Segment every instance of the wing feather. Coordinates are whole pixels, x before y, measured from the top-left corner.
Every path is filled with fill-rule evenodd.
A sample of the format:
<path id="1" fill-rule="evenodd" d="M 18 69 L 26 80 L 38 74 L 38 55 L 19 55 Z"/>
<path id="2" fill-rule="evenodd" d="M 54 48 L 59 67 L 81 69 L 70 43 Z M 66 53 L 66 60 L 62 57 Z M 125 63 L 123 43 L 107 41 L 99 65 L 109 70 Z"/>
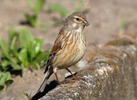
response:
<path id="1" fill-rule="evenodd" d="M 61 37 L 62 29 L 58 35 L 57 39 L 55 40 L 54 45 L 52 49 L 48 58 L 47 65 L 46 63 L 46 68 L 44 74 L 47 70 L 49 65 L 50 66 L 51 65 L 54 58 L 57 52 L 62 49 L 62 43 L 61 39 L 62 41 Z"/>

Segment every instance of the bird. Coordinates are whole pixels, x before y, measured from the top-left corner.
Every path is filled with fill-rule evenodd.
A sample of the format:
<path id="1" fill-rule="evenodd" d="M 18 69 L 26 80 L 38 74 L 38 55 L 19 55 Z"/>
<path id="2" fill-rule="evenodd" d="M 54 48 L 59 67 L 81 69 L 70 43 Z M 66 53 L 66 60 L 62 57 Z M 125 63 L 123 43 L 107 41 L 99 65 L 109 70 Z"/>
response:
<path id="1" fill-rule="evenodd" d="M 53 48 L 52 48 L 46 64 L 45 72 L 45 75 L 37 92 L 37 93 L 42 92 L 43 92 L 47 84 L 47 81 L 52 74 L 54 73 L 57 80 L 58 82 L 57 71 L 57 70 L 64 69 L 65 69 L 72 74 L 70 70 L 68 68 L 73 65 L 79 62 L 83 57 L 86 51 L 86 41 L 85 37 L 83 33 L 84 28 L 89 25 L 89 21 L 88 23 L 86 16 L 81 12 L 76 12 L 74 13 L 73 13 L 65 19 L 64 24 L 60 30 L 54 43 Z"/>

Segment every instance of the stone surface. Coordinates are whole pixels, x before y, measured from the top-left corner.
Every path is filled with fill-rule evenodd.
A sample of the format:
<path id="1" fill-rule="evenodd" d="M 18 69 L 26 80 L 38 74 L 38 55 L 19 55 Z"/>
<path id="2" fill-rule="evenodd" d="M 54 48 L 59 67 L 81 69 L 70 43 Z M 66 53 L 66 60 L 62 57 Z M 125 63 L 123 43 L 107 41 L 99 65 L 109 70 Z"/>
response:
<path id="1" fill-rule="evenodd" d="M 129 35 L 128 37 L 126 34 L 121 36 L 116 39 L 109 42 L 97 52 L 96 56 L 88 63 L 89 68 L 82 70 L 76 74 L 78 78 L 79 79 L 72 80 L 71 78 L 67 78 L 61 85 L 57 85 L 55 82 L 51 82 L 48 87 L 48 88 L 45 89 L 44 93 L 40 93 L 35 95 L 33 98 L 34 100 L 40 98 L 40 100 L 137 100 L 137 41 Z"/>

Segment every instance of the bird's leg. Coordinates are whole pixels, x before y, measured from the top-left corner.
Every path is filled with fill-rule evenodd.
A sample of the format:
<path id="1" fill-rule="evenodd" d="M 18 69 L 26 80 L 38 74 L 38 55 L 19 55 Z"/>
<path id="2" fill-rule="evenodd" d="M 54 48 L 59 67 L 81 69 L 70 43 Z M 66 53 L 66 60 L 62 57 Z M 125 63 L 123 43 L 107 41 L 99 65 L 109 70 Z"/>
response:
<path id="1" fill-rule="evenodd" d="M 72 75 L 73 79 L 77 79 L 77 77 L 67 68 L 65 69 Z"/>
<path id="2" fill-rule="evenodd" d="M 57 81 L 59 81 L 58 78 L 57 73 L 54 73 Z"/>
<path id="3" fill-rule="evenodd" d="M 58 78 L 57 73 L 57 69 L 52 70 L 54 71 L 54 74 L 59 85 L 60 84 L 61 84 Z"/>

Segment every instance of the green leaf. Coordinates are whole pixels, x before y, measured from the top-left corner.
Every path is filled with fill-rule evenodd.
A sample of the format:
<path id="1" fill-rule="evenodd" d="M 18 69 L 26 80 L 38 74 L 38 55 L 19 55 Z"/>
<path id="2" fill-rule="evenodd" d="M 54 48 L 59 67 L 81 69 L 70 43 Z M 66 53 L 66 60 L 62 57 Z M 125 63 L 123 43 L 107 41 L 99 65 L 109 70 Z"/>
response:
<path id="1" fill-rule="evenodd" d="M 37 1 L 34 6 L 33 9 L 35 14 L 37 14 L 43 9 L 44 3 L 47 1 L 45 0 L 37 0 Z"/>
<path id="2" fill-rule="evenodd" d="M 2 57 L 8 61 L 10 61 L 14 63 L 16 63 L 16 58 L 13 57 L 13 53 L 11 53 L 9 46 L 9 45 L 5 40 L 1 39 L 0 40 L 0 45 L 2 53 Z M 6 69 L 6 66 L 3 66 L 3 69 L 5 67 Z"/>
<path id="3" fill-rule="evenodd" d="M 1 51 L 0 58 L 0 71 L 2 71 L 5 73 L 1 75 L 1 72 L 0 73 L 0 90 L 2 89 L 6 90 L 8 85 L 12 83 L 14 81 L 11 78 L 10 72 L 12 71 L 21 70 L 19 71 L 24 71 L 24 68 L 27 67 L 32 67 L 30 66 L 35 65 L 35 68 L 39 68 L 45 64 L 48 58 L 49 52 L 51 51 L 44 51 L 43 53 L 42 44 L 43 46 L 43 42 L 42 40 L 33 38 L 32 33 L 27 29 L 22 29 L 17 31 L 15 30 L 10 30 L 10 43 L 8 44 L 5 40 L 1 39 L 0 40 L 0 48 L 2 52 Z M 10 71 L 9 72 L 5 74 L 6 71 Z M 19 44 L 18 42 L 19 39 Z"/>
<path id="4" fill-rule="evenodd" d="M 26 49 L 27 51 L 27 58 L 29 63 L 31 63 L 33 58 L 35 55 L 34 49 L 33 46 L 33 41 L 31 41 Z"/>
<path id="5" fill-rule="evenodd" d="M 10 40 L 11 40 L 15 37 L 18 37 L 18 32 L 16 30 L 12 29 L 9 31 Z"/>
<path id="6" fill-rule="evenodd" d="M 24 15 L 26 19 L 32 27 L 38 27 L 39 26 L 39 22 L 38 17 L 39 13 L 43 8 L 44 4 L 46 0 L 37 0 L 35 4 L 32 3 L 32 0 L 27 0 L 27 1 L 29 5 L 32 9 L 33 10 L 33 14 L 32 15 L 26 14 L 28 13 L 24 14 Z"/>
<path id="7" fill-rule="evenodd" d="M 17 42 L 18 35 L 17 31 L 16 31 L 13 29 L 11 29 L 10 32 L 9 36 L 10 34 L 10 50 L 11 48 L 14 52 L 17 51 L 17 50 L 18 46 L 17 48 L 18 43 L 17 45 L 18 40 Z"/>
<path id="8" fill-rule="evenodd" d="M 24 15 L 26 19 L 29 23 L 30 25 L 34 27 L 38 27 L 39 26 L 38 15 L 38 14 L 31 15 L 27 14 Z"/>
<path id="9" fill-rule="evenodd" d="M 42 51 L 42 47 L 43 41 L 39 39 L 34 39 L 33 43 L 31 44 L 33 44 L 33 48 L 35 55 L 35 56 L 40 52 Z"/>
<path id="10" fill-rule="evenodd" d="M 43 41 L 39 39 L 34 39 L 34 41 L 30 42 L 30 43 L 27 49 L 28 54 L 28 58 L 31 63 L 39 53 L 42 52 L 42 45 Z"/>
<path id="11" fill-rule="evenodd" d="M 6 55 L 7 56 L 9 51 L 9 47 L 8 43 L 4 40 L 0 38 L 0 47 L 1 49 L 5 56 Z"/>
<path id="12" fill-rule="evenodd" d="M 11 43 L 10 48 L 15 51 L 17 50 L 17 37 L 14 37 L 11 41 Z"/>
<path id="13" fill-rule="evenodd" d="M 1 66 L 1 70 L 5 71 L 9 68 L 7 66 L 9 65 L 9 61 L 5 59 L 4 61 L 3 59 Z"/>
<path id="14" fill-rule="evenodd" d="M 9 61 L 9 64 L 12 66 L 13 70 L 22 70 L 23 69 L 22 66 L 18 65 L 18 64 L 11 61 Z"/>
<path id="15" fill-rule="evenodd" d="M 33 41 L 33 37 L 31 32 L 27 29 L 22 29 L 20 32 L 19 36 L 20 40 L 20 43 L 21 47 L 28 48 L 30 42 Z"/>
<path id="16" fill-rule="evenodd" d="M 6 74 L 5 81 L 6 79 L 5 83 L 7 86 L 13 82 L 12 77 L 11 79 L 11 75 L 8 71 Z"/>
<path id="17" fill-rule="evenodd" d="M 5 72 L 4 74 L 4 72 L 0 72 L 0 89 L 4 89 L 2 88 L 6 87 L 13 82 L 13 81 L 9 72 Z"/>
<path id="18" fill-rule="evenodd" d="M 60 4 L 56 4 L 54 5 L 53 5 L 48 8 L 50 10 L 48 11 L 54 12 L 58 12 L 64 17 L 66 17 L 68 13 L 66 9 L 61 5 Z"/>
<path id="19" fill-rule="evenodd" d="M 48 51 L 45 51 L 39 54 L 35 60 L 33 62 L 34 67 L 38 69 L 44 65 L 45 64 L 46 64 L 48 57 L 50 53 L 50 50 L 46 50 Z"/>
<path id="20" fill-rule="evenodd" d="M 25 67 L 29 67 L 30 64 L 28 60 L 28 56 L 27 49 L 23 49 L 18 53 L 18 57 L 21 62 Z"/>
<path id="21" fill-rule="evenodd" d="M 17 60 L 18 54 L 18 48 L 17 37 L 13 37 L 13 39 L 11 41 L 9 50 L 10 56 L 12 56 L 11 60 L 14 56 L 14 60 L 15 58 L 17 62 L 18 58 Z"/>

